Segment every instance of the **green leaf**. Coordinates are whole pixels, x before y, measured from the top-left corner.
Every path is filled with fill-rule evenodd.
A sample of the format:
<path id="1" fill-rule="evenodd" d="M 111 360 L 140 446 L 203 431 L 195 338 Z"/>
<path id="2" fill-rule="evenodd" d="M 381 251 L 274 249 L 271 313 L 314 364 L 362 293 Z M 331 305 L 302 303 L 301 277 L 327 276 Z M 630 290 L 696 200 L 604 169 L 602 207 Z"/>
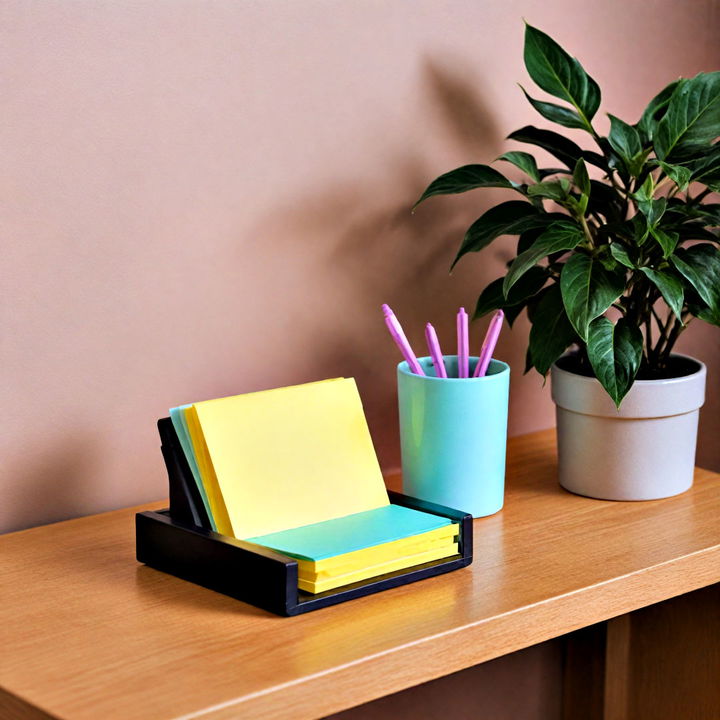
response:
<path id="1" fill-rule="evenodd" d="M 646 218 L 642 213 L 638 213 L 631 219 L 630 223 L 632 231 L 632 239 L 636 245 L 642 245 L 648 236 L 649 230 Z"/>
<path id="2" fill-rule="evenodd" d="M 679 234 L 675 232 L 669 231 L 667 232 L 657 227 L 653 227 L 649 229 L 650 235 L 656 240 L 663 250 L 663 257 L 667 259 L 674 252 L 679 240 Z"/>
<path id="3" fill-rule="evenodd" d="M 680 80 L 675 80 L 667 86 L 657 95 L 649 103 L 636 126 L 640 133 L 648 141 L 652 140 L 657 124 L 665 113 L 671 97 Z"/>
<path id="4" fill-rule="evenodd" d="M 583 194 L 589 197 L 591 193 L 591 184 L 586 165 L 583 159 L 579 158 L 576 164 L 573 173 L 573 179 L 576 185 Z"/>
<path id="5" fill-rule="evenodd" d="M 576 109 L 586 129 L 592 131 L 590 123 L 600 104 L 601 94 L 598 85 L 585 71 L 580 63 L 569 55 L 551 38 L 546 34 L 526 24 L 524 55 L 525 65 L 530 76 L 539 87 L 552 95 L 568 102 Z"/>
<path id="6" fill-rule="evenodd" d="M 716 183 L 720 183 L 720 143 L 715 143 L 702 157 L 691 162 L 689 166 L 692 172 L 692 180 L 703 183 L 712 188 L 714 187 Z"/>
<path id="7" fill-rule="evenodd" d="M 705 302 L 700 297 L 692 286 L 686 280 L 685 285 L 685 302 L 687 309 L 691 315 L 711 324 L 720 326 L 720 312 L 713 312 Z"/>
<path id="8" fill-rule="evenodd" d="M 508 135 L 508 139 L 541 147 L 566 165 L 572 170 L 578 159 L 583 156 L 583 151 L 577 144 L 561 135 L 552 131 L 539 129 L 532 126 L 526 126 Z"/>
<path id="9" fill-rule="evenodd" d="M 588 255 L 576 253 L 566 262 L 561 273 L 560 284 L 563 301 L 568 317 L 578 334 L 583 340 L 587 340 L 589 323 L 604 313 L 621 294 L 625 288 L 625 271 L 613 272 L 606 270 L 598 259 Z"/>
<path id="10" fill-rule="evenodd" d="M 534 322 L 536 312 L 539 305 L 542 301 L 546 294 L 556 287 L 556 283 L 554 283 L 545 287 L 534 296 L 527 301 L 527 311 L 528 317 L 531 323 Z"/>
<path id="11" fill-rule="evenodd" d="M 620 241 L 615 240 L 609 245 L 611 254 L 617 261 L 626 267 L 633 269 L 635 266 L 628 253 L 627 249 Z"/>
<path id="12" fill-rule="evenodd" d="M 547 223 L 541 227 L 534 227 L 524 232 L 519 236 L 517 245 L 516 256 L 530 248 L 533 244 L 547 228 L 551 224 L 556 221 L 563 222 L 569 222 L 568 216 L 563 213 L 546 213 L 543 217 L 547 218 Z M 512 261 L 507 263 L 508 268 L 511 265 Z"/>
<path id="13" fill-rule="evenodd" d="M 589 200 L 588 208 L 591 213 L 595 212 L 601 214 L 609 221 L 616 220 L 620 220 L 622 216 L 621 206 L 619 197 L 612 187 L 602 182 L 591 179 L 590 183 L 591 187 L 591 192 Z"/>
<path id="14" fill-rule="evenodd" d="M 518 255 L 511 264 L 503 284 L 503 291 L 506 297 L 515 283 L 532 267 L 541 259 L 553 253 L 573 249 L 584 239 L 583 230 L 577 225 L 568 221 L 558 221 L 549 226 L 528 249 Z"/>
<path id="15" fill-rule="evenodd" d="M 652 175 L 648 174 L 640 188 L 631 196 L 639 202 L 649 202 L 653 199 L 654 189 L 654 179 Z"/>
<path id="16" fill-rule="evenodd" d="M 708 203 L 693 205 L 684 203 L 675 199 L 671 199 L 664 217 L 676 222 L 683 223 L 698 220 L 703 226 L 715 227 L 720 226 L 720 204 L 714 203 Z"/>
<path id="17" fill-rule="evenodd" d="M 692 314 L 694 316 L 710 324 L 715 325 L 720 327 L 720 311 L 713 311 L 704 303 L 699 298 L 693 301 L 688 300 L 688 309 Z"/>
<path id="18" fill-rule="evenodd" d="M 589 329 L 587 347 L 588 357 L 597 378 L 619 408 L 622 400 L 631 387 L 641 364 L 643 352 L 643 337 L 638 327 L 630 324 L 622 317 L 615 326 L 607 317 L 599 317 L 592 322 Z"/>
<path id="19" fill-rule="evenodd" d="M 643 213 L 647 217 L 648 224 L 651 228 L 655 227 L 662 217 L 666 209 L 667 201 L 665 197 L 659 197 L 661 198 L 654 199 L 645 207 L 645 211 Z"/>
<path id="20" fill-rule="evenodd" d="M 579 197 L 575 194 L 571 193 L 567 198 L 564 205 L 572 210 L 571 214 L 576 217 L 584 216 L 586 213 L 589 198 L 586 194 L 580 193 Z"/>
<path id="21" fill-rule="evenodd" d="M 509 151 L 498 157 L 497 160 L 503 160 L 512 164 L 520 169 L 536 182 L 540 182 L 541 178 L 535 158 L 531 154 L 520 151 Z"/>
<path id="22" fill-rule="evenodd" d="M 577 341 L 577 336 L 574 329 L 568 319 L 564 308 L 559 286 L 555 284 L 548 289 L 531 315 L 532 326 L 530 331 L 528 352 L 530 361 L 541 375 L 545 376 L 554 362 L 561 356 L 570 345 Z"/>
<path id="23" fill-rule="evenodd" d="M 508 325 L 508 326 L 512 328 L 514 322 L 526 307 L 527 302 L 522 302 L 522 303 L 504 308 L 504 318 Z"/>
<path id="24" fill-rule="evenodd" d="M 502 291 L 503 278 L 501 277 L 493 281 L 485 287 L 478 298 L 474 314 L 472 318 L 474 320 L 481 318 L 488 313 L 503 307 L 506 301 Z"/>
<path id="25" fill-rule="evenodd" d="M 481 318 L 488 313 L 501 308 L 504 309 L 519 305 L 523 305 L 525 301 L 536 294 L 543 287 L 547 280 L 548 274 L 546 269 L 538 266 L 530 269 L 512 288 L 506 298 L 503 292 L 503 278 L 499 278 L 490 283 L 482 292 L 478 300 L 473 319 Z"/>
<path id="26" fill-rule="evenodd" d="M 531 355 L 531 353 L 529 345 L 526 351 L 525 362 L 524 374 L 526 374 L 534 367 Z"/>
<path id="27" fill-rule="evenodd" d="M 713 315 L 720 314 L 720 250 L 709 244 L 700 244 L 687 248 L 680 248 L 670 257 L 670 261 L 683 276 L 706 304 Z"/>
<path id="28" fill-rule="evenodd" d="M 670 99 L 666 114 L 659 123 L 654 138 L 654 145 L 657 157 L 661 160 L 690 155 L 699 151 L 708 143 L 714 140 L 720 133 L 720 71 L 710 73 L 700 73 L 692 79 L 681 81 L 676 87 Z"/>
<path id="29" fill-rule="evenodd" d="M 681 315 L 684 299 L 684 289 L 680 280 L 672 274 L 663 270 L 657 270 L 647 267 L 639 267 L 640 271 L 657 287 L 665 301 L 677 317 L 682 321 Z"/>
<path id="30" fill-rule="evenodd" d="M 703 224 L 695 223 L 685 223 L 676 227 L 681 242 L 689 240 L 703 240 L 713 242 L 720 242 L 720 237 L 709 230 L 706 229 Z"/>
<path id="31" fill-rule="evenodd" d="M 526 98 L 530 103 L 542 116 L 551 121 L 568 128 L 573 128 L 586 129 L 589 127 L 576 111 L 556 104 L 538 100 L 531 97 L 522 86 L 520 86 Z"/>
<path id="32" fill-rule="evenodd" d="M 720 311 L 713 311 L 709 308 L 705 307 L 699 309 L 695 312 L 693 314 L 700 319 L 710 324 L 720 327 Z"/>
<path id="33" fill-rule="evenodd" d="M 608 140 L 612 150 L 612 154 L 610 162 L 611 167 L 617 167 L 621 175 L 627 180 L 627 176 L 638 177 L 642 172 L 650 150 L 643 150 L 640 136 L 636 129 L 615 116 L 609 115 L 611 122 L 611 132 Z"/>
<path id="34" fill-rule="evenodd" d="M 516 250 L 516 254 L 518 255 L 528 249 L 544 231 L 545 227 L 541 227 L 537 228 L 533 228 L 523 233 L 519 236 Z M 512 263 L 508 262 L 508 267 Z"/>
<path id="35" fill-rule="evenodd" d="M 696 216 L 702 220 L 707 225 L 711 227 L 720 227 L 720 204 L 716 203 L 707 203 L 695 206 L 691 209 L 696 212 Z"/>
<path id="36" fill-rule="evenodd" d="M 692 173 L 690 169 L 682 166 L 665 163 L 660 160 L 659 164 L 668 177 L 676 184 L 680 191 L 685 191 L 689 184 Z"/>
<path id="37" fill-rule="evenodd" d="M 562 179 L 558 181 L 546 181 L 533 185 L 528 186 L 526 194 L 530 197 L 541 197 L 551 199 L 557 201 L 561 201 L 566 200 L 570 186 L 568 180 Z"/>
<path id="38" fill-rule="evenodd" d="M 600 225 L 597 230 L 597 238 L 599 243 L 610 243 L 618 239 L 624 242 L 632 241 L 634 238 L 633 220 L 627 220 L 620 222 L 610 222 Z M 640 215 L 643 219 L 643 223 L 645 223 L 644 216 L 637 214 L 633 217 Z"/>
<path id="39" fill-rule="evenodd" d="M 451 267 L 451 270 L 461 257 L 467 253 L 480 251 L 498 237 L 507 234 L 511 235 L 518 234 L 535 227 L 541 227 L 549 222 L 547 215 L 543 214 L 531 204 L 521 201 L 508 201 L 491 208 L 472 224 L 465 235 L 458 253 Z"/>
<path id="40" fill-rule="evenodd" d="M 571 174 L 568 168 L 539 168 L 538 172 L 541 180 L 549 176 L 560 174 L 569 175 Z"/>
<path id="41" fill-rule="evenodd" d="M 607 251 L 598 253 L 597 258 L 598 260 L 607 271 L 612 272 L 621 272 L 622 270 L 619 263 L 612 255 L 610 251 L 610 245 L 607 246 Z"/>
<path id="42" fill-rule="evenodd" d="M 460 167 L 438 177 L 430 184 L 413 207 L 413 210 L 426 199 L 433 196 L 462 193 L 478 188 L 485 187 L 512 188 L 512 183 L 496 170 L 486 165 L 474 164 Z"/>
<path id="43" fill-rule="evenodd" d="M 639 170 L 636 166 L 635 160 L 642 152 L 642 145 L 640 137 L 636 129 L 615 116 L 608 114 L 611 122 L 611 129 L 608 140 L 612 147 L 623 160 L 631 173 L 636 175 Z"/>
<path id="44" fill-rule="evenodd" d="M 610 168 L 607 159 L 602 155 L 593 151 L 583 150 L 582 152 L 582 156 L 586 162 L 604 170 L 607 174 Z"/>
<path id="45" fill-rule="evenodd" d="M 640 240 L 641 244 L 650 232 L 655 228 L 664 214 L 667 202 L 666 197 L 662 197 L 648 201 L 642 200 L 638 202 L 638 206 L 642 214 L 646 219 L 646 230 Z"/>

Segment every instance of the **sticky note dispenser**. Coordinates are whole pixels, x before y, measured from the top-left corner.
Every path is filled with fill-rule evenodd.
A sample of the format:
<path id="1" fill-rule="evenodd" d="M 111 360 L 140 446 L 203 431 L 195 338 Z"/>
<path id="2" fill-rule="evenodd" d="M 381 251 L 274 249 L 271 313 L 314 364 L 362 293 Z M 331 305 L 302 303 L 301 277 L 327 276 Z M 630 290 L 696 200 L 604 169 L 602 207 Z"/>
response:
<path id="1" fill-rule="evenodd" d="M 216 533 L 211 530 L 189 467 L 169 418 L 158 420 L 162 452 L 168 472 L 170 508 L 158 511 L 136 513 L 136 555 L 138 561 L 156 569 L 256 606 L 279 615 L 292 616 L 456 570 L 472 563 L 472 518 L 469 514 L 393 492 L 389 493 L 391 503 L 448 518 L 459 525 L 459 554 L 317 594 L 306 593 L 298 589 L 298 564 L 292 558 L 248 542 Z"/>

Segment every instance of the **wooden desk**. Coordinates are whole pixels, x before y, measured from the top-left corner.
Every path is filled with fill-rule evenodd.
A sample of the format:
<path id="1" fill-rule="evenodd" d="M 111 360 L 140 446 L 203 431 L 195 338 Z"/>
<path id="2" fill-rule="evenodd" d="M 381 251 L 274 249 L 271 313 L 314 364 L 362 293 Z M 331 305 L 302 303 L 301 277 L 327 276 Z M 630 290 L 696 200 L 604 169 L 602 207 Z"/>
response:
<path id="1" fill-rule="evenodd" d="M 161 718 L 317 718 L 720 581 L 720 476 L 698 469 L 694 489 L 678 498 L 642 503 L 616 503 L 591 500 L 563 492 L 555 481 L 554 432 L 547 431 L 510 440 L 506 508 L 498 515 L 475 522 L 475 561 L 469 568 L 295 618 L 281 618 L 135 563 L 132 508 L 9 534 L 0 538 L 2 637 L 0 643 L 0 717 L 53 717 L 66 719 Z M 605 653 L 620 653 L 628 663 L 627 637 L 622 624 L 608 626 Z M 606 673 L 606 700 L 622 704 L 624 688 Z M 576 669 L 594 658 L 579 650 Z"/>

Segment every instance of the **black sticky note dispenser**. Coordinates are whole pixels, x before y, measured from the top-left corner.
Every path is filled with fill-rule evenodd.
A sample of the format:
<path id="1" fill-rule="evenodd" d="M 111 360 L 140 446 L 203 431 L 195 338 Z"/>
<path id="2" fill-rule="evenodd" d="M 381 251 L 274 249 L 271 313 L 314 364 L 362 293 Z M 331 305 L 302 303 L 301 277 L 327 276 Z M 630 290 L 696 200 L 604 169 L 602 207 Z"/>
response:
<path id="1" fill-rule="evenodd" d="M 472 561 L 472 518 L 469 514 L 393 492 L 389 493 L 391 503 L 448 518 L 459 525 L 459 554 L 317 594 L 306 593 L 298 588 L 298 565 L 294 559 L 268 549 L 212 531 L 198 490 L 170 419 L 166 418 L 158 422 L 163 454 L 169 476 L 170 508 L 156 512 L 149 511 L 136 514 L 136 552 L 138 561 L 152 567 L 280 615 L 295 615 L 452 571 L 469 565 Z"/>

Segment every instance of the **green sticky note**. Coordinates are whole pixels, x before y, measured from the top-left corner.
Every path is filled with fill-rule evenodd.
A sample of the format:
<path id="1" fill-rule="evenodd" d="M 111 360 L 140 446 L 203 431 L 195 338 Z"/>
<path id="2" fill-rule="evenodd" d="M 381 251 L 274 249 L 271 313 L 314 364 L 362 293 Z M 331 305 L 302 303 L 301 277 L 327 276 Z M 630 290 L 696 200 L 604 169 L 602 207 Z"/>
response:
<path id="1" fill-rule="evenodd" d="M 249 538 L 247 540 L 299 559 L 317 561 L 391 542 L 428 532 L 451 524 L 452 520 L 397 505 L 387 505 L 378 508 L 287 530 Z"/>
<path id="2" fill-rule="evenodd" d="M 199 471 L 185 417 L 183 410 L 190 405 L 184 405 L 169 410 L 171 420 L 186 458 L 196 485 L 198 489 L 212 528 L 215 532 L 217 530 L 203 483 Z"/>

